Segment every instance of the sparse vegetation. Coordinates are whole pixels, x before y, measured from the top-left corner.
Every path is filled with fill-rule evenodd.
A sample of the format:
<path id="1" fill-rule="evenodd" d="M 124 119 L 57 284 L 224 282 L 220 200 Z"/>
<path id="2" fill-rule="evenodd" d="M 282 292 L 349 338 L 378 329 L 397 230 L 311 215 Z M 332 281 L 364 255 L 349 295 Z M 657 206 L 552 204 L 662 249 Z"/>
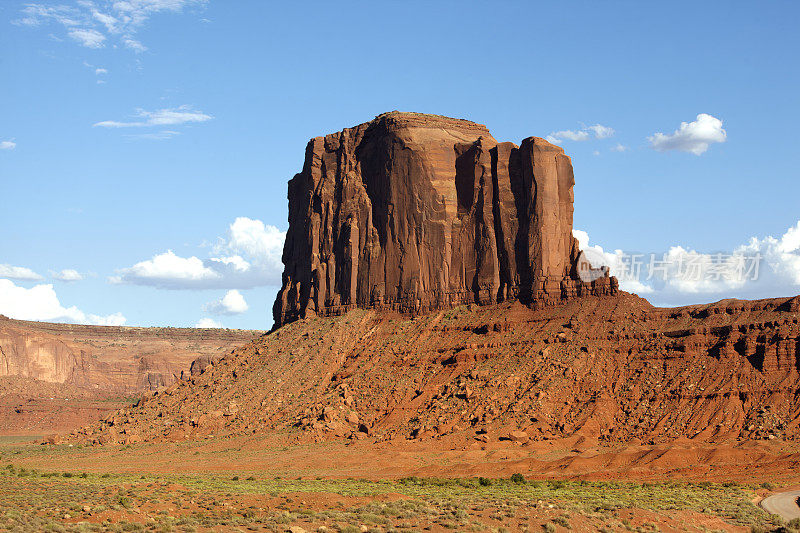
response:
<path id="1" fill-rule="evenodd" d="M 571 529 L 571 526 L 568 519 L 565 517 L 561 516 L 553 519 L 554 523 L 563 527 L 567 529 Z"/>
<path id="2" fill-rule="evenodd" d="M 474 478 L 405 478 L 395 481 L 298 479 L 205 475 L 74 474 L 68 471 L 55 475 L 7 464 L 0 471 L 0 530 L 82 531 L 117 531 L 282 530 L 291 525 L 303 525 L 308 531 L 324 525 L 329 531 L 396 530 L 415 530 L 434 523 L 443 528 L 470 531 L 492 529 L 499 531 L 508 524 L 528 524 L 529 530 L 544 530 L 659 531 L 658 516 L 667 517 L 682 511 L 694 511 L 758 531 L 772 531 L 782 524 L 750 502 L 757 485 L 702 483 L 632 483 L 573 481 L 526 482 L 521 474 L 504 479 Z M 619 515 L 623 510 L 646 512 L 648 519 L 634 523 Z M 329 504 L 308 504 L 317 495 L 325 494 Z M 785 531 L 797 531 L 800 519 L 784 525 Z"/>

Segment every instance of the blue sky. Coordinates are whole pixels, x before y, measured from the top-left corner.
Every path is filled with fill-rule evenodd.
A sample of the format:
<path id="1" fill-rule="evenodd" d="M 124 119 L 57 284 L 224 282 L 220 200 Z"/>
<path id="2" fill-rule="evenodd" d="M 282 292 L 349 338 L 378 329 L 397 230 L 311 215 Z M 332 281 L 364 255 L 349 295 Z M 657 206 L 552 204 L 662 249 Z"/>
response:
<path id="1" fill-rule="evenodd" d="M 555 137 L 573 159 L 576 174 L 575 227 L 589 235 L 591 249 L 619 268 L 626 253 L 692 255 L 708 263 L 716 252 L 763 255 L 759 282 L 718 281 L 622 284 L 659 304 L 703 302 L 728 297 L 765 297 L 800 293 L 799 167 L 796 126 L 800 121 L 798 4 L 772 1 L 754 8 L 751 2 L 442 2 L 284 3 L 208 0 L 2 2 L 0 8 L 0 313 L 31 319 L 107 323 L 190 326 L 205 318 L 227 327 L 268 328 L 277 278 L 281 233 L 287 229 L 286 183 L 301 167 L 307 139 L 351 126 L 393 109 L 450 115 L 486 124 L 497 139 L 518 142 L 531 135 Z"/>

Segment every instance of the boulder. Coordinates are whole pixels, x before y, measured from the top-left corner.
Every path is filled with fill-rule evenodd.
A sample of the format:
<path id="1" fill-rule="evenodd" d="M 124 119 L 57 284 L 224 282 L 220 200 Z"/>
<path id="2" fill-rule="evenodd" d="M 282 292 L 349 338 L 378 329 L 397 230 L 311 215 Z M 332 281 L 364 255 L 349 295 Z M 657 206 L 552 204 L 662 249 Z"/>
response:
<path id="1" fill-rule="evenodd" d="M 506 440 L 514 442 L 528 442 L 529 438 L 528 434 L 524 431 L 516 429 L 502 432 L 498 440 Z"/>

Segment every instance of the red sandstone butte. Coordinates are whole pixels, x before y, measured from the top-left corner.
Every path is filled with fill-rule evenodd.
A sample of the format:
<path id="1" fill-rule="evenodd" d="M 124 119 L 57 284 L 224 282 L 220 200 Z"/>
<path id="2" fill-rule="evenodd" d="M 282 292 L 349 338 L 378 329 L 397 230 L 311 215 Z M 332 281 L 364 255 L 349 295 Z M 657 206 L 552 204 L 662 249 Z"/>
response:
<path id="1" fill-rule="evenodd" d="M 519 146 L 509 142 L 498 143 L 485 126 L 465 120 L 415 113 L 389 112 L 363 124 L 309 141 L 302 171 L 289 182 L 289 226 L 283 254 L 284 270 L 282 284 L 273 308 L 276 327 L 304 316 L 339 314 L 353 308 L 386 308 L 414 314 L 470 303 L 488 304 L 513 299 L 536 305 L 589 294 L 600 295 L 617 293 L 617 281 L 603 272 L 589 283 L 578 277 L 579 248 L 572 234 L 574 177 L 571 161 L 562 149 L 538 137 L 525 138 Z"/>

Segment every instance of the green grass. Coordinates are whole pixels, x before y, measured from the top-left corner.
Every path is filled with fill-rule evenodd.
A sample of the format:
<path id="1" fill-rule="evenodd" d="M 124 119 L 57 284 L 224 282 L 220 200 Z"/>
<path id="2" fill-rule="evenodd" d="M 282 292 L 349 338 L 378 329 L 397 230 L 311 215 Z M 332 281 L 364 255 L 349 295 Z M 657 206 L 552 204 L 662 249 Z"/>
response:
<path id="1" fill-rule="evenodd" d="M 33 441 L 40 440 L 44 437 L 42 436 L 0 436 L 0 445 L 21 444 L 29 443 Z"/>
<path id="2" fill-rule="evenodd" d="M 407 478 L 391 481 L 257 478 L 253 476 L 193 475 L 87 474 L 76 472 L 38 472 L 5 464 L 0 471 L 0 530 L 89 531 L 93 526 L 70 526 L 64 516 L 83 516 L 87 504 L 97 513 L 119 512 L 125 530 L 136 531 L 139 526 L 150 531 L 206 528 L 288 524 L 298 520 L 317 520 L 341 526 L 364 524 L 377 527 L 423 518 L 458 530 L 479 527 L 474 514 L 475 510 L 490 509 L 500 520 L 540 501 L 553 504 L 561 511 L 612 520 L 619 509 L 637 508 L 666 513 L 675 510 L 690 510 L 719 517 L 733 524 L 768 530 L 776 525 L 770 517 L 751 502 L 755 485 L 700 483 L 642 483 L 563 481 L 534 481 L 476 478 Z M 379 501 L 347 509 L 308 510 L 293 500 L 298 493 L 324 493 L 361 497 L 402 494 L 406 499 L 388 504 Z M 269 507 L 247 506 L 253 495 L 285 499 L 285 504 Z M 552 518 L 541 526 L 575 527 L 566 515 Z M 108 523 L 98 530 L 115 530 Z M 155 520 L 150 526 L 145 525 L 146 520 Z"/>

